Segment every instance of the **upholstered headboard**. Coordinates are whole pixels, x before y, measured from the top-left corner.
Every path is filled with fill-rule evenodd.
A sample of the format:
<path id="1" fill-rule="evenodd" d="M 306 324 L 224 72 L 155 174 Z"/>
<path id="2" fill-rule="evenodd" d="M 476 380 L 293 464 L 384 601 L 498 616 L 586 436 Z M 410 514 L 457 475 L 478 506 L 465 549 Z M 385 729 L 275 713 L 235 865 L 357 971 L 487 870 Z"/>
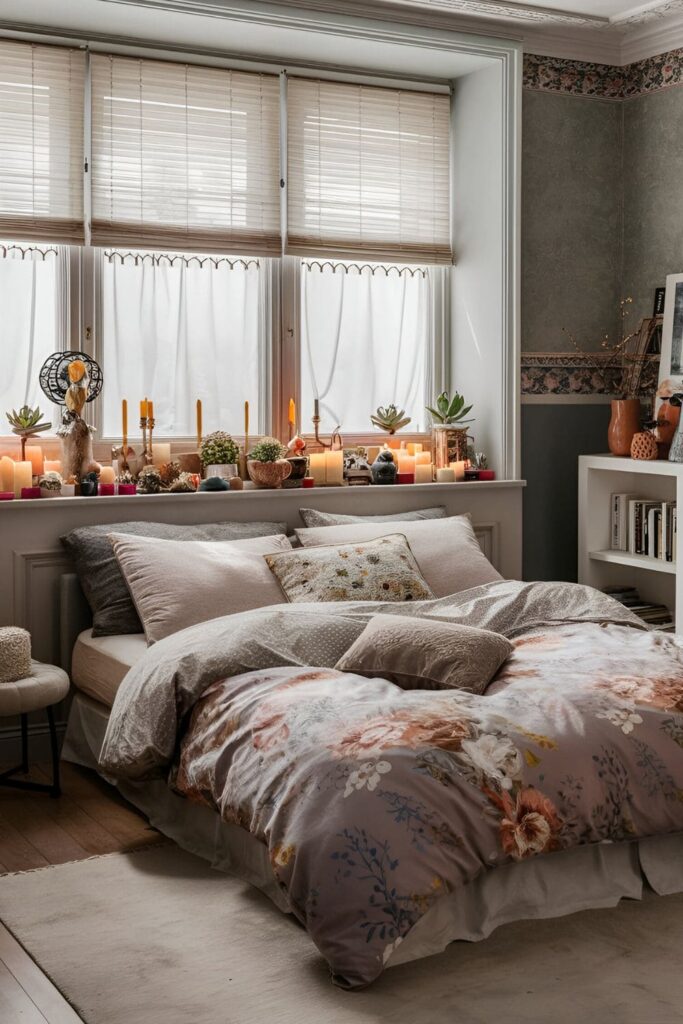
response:
<path id="1" fill-rule="evenodd" d="M 92 615 L 91 610 L 81 588 L 77 575 L 73 573 L 68 573 L 60 575 L 59 586 L 59 633 L 60 663 L 63 669 L 70 673 L 72 652 L 78 636 L 82 631 L 89 628 L 92 624 Z"/>

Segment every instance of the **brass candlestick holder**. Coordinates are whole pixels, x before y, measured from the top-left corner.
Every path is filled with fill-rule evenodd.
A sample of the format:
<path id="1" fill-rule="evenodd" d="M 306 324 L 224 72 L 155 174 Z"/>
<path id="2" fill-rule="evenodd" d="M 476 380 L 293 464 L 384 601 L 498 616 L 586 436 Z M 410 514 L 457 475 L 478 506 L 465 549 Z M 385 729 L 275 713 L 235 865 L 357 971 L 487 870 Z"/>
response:
<path id="1" fill-rule="evenodd" d="M 152 463 L 152 433 L 154 425 L 154 420 L 148 417 L 140 416 L 140 426 L 142 434 L 142 452 L 141 457 L 143 465 L 148 465 Z M 149 440 L 147 432 L 149 428 Z"/>
<path id="2" fill-rule="evenodd" d="M 317 445 L 324 449 L 339 450 L 343 450 L 343 440 L 340 431 L 339 423 L 331 434 L 330 441 L 328 444 L 320 438 L 319 433 L 320 418 L 319 411 L 319 399 L 314 399 L 314 413 L 312 420 L 314 427 L 314 438 Z"/>

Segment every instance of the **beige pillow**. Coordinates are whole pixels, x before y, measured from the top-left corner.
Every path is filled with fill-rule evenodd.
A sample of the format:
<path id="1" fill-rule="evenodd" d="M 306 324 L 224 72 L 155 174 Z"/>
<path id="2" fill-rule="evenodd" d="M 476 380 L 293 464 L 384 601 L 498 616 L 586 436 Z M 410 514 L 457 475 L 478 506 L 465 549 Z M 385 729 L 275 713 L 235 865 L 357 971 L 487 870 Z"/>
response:
<path id="1" fill-rule="evenodd" d="M 250 609 L 284 603 L 283 594 L 262 557 L 267 554 L 292 549 L 289 540 L 281 535 L 232 541 L 178 541 L 111 533 L 109 537 L 117 560 L 143 625 L 148 645 L 199 622 Z"/>
<path id="2" fill-rule="evenodd" d="M 360 636 L 336 664 L 335 668 L 368 677 L 381 677 L 396 683 L 404 689 L 448 689 L 457 688 L 481 694 L 514 648 L 511 642 L 498 633 L 458 624 L 409 616 L 377 614 L 368 624 Z"/>
<path id="3" fill-rule="evenodd" d="M 418 521 L 446 517 L 447 511 L 445 505 L 392 514 L 363 516 L 357 515 L 328 513 L 315 509 L 301 508 L 299 511 L 306 527 L 321 527 L 354 523 L 378 523 L 385 522 Z"/>
<path id="4" fill-rule="evenodd" d="M 432 599 L 434 596 L 419 571 L 405 538 L 398 534 L 359 544 L 323 546 L 281 554 L 267 555 L 265 560 L 279 581 L 289 602 L 376 601 L 400 602 Z"/>
<path id="5" fill-rule="evenodd" d="M 441 519 L 394 523 L 364 523 L 295 530 L 296 534 L 304 547 L 320 545 L 362 543 L 390 534 L 402 534 L 407 540 L 421 573 L 436 597 L 442 597 L 484 584 L 499 581 L 502 577 L 483 554 L 474 533 L 469 516 L 457 516 Z"/>

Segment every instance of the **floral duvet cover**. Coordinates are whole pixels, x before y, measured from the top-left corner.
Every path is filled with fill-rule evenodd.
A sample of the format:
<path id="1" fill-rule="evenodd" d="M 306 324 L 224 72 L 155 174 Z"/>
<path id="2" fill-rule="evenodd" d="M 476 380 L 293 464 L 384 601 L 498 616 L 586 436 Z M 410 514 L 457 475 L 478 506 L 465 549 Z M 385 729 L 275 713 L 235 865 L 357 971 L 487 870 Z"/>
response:
<path id="1" fill-rule="evenodd" d="M 305 925 L 341 985 L 360 987 L 376 978 L 410 930 L 444 893 L 451 893 L 500 864 L 591 843 L 612 842 L 683 831 L 683 649 L 676 637 L 643 630 L 619 605 L 585 587 L 501 583 L 412 608 L 409 613 L 495 625 L 512 637 L 516 650 L 482 697 L 461 691 L 404 691 L 391 683 L 300 662 L 304 657 L 349 646 L 376 607 L 304 612 L 306 641 L 290 609 L 255 617 L 245 635 L 229 619 L 217 620 L 210 634 L 231 636 L 242 672 L 202 670 L 194 628 L 176 636 L 172 656 L 175 708 L 162 698 L 170 667 L 157 651 L 130 691 L 133 698 L 143 682 L 159 683 L 153 731 L 159 743 L 150 749 L 147 724 L 135 720 L 130 699 L 115 707 L 102 758 L 108 771 L 140 776 L 173 763 L 172 784 L 183 794 L 217 809 L 225 821 L 239 824 L 268 845 L 273 870 L 294 914 Z M 244 643 L 257 629 L 259 657 L 246 656 Z M 279 655 L 267 639 L 280 628 L 283 638 Z M 168 732 L 175 743 L 175 757 L 168 753 Z"/>

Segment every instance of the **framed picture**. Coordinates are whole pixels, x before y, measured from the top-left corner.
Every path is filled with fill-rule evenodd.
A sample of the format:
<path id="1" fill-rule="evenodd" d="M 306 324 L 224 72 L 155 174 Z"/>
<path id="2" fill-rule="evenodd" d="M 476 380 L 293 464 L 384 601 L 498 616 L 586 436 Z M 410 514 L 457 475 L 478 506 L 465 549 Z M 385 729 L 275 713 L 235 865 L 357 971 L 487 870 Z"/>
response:
<path id="1" fill-rule="evenodd" d="M 677 390 L 683 391 L 683 274 L 666 276 L 666 293 L 662 333 L 662 347 L 659 374 L 659 383 L 670 379 Z"/>

